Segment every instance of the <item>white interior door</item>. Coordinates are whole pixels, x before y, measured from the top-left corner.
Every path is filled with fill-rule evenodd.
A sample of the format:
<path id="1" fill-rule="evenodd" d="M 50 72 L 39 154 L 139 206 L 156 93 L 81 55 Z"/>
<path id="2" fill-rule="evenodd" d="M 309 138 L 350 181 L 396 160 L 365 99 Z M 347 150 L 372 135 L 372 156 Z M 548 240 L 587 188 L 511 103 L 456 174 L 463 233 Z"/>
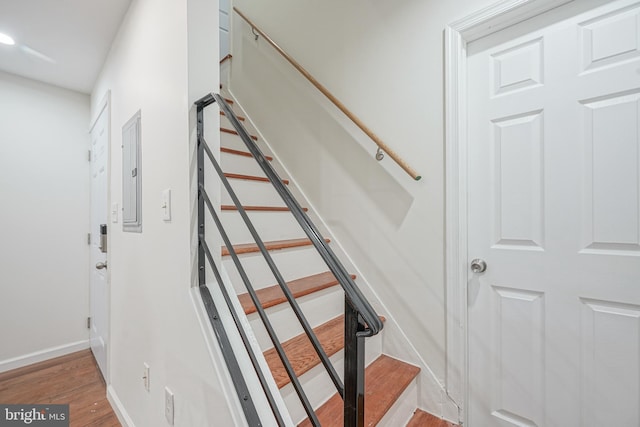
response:
<path id="1" fill-rule="evenodd" d="M 92 351 L 104 378 L 108 380 L 107 371 L 107 360 L 109 316 L 108 307 L 108 274 L 106 266 L 108 255 L 101 250 L 100 230 L 102 225 L 107 225 L 107 173 L 109 138 L 109 107 L 108 102 L 96 120 L 91 132 L 91 245 L 90 284 L 90 313 L 91 317 L 90 334 L 90 341 Z"/>
<path id="2" fill-rule="evenodd" d="M 470 274 L 468 299 L 469 427 L 556 426 L 569 427 L 640 426 L 640 3 L 628 1 L 613 1 L 602 7 L 550 24 L 569 9 L 560 8 L 469 45 L 468 70 L 468 186 L 469 190 L 468 259 L 484 259 L 487 271 Z"/>

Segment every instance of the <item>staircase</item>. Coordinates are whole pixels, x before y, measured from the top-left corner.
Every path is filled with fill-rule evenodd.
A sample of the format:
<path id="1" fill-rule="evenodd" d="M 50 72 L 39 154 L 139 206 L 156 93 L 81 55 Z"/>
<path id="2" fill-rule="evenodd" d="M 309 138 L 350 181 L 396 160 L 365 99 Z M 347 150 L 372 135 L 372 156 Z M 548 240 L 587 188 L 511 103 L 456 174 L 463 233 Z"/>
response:
<path id="1" fill-rule="evenodd" d="M 281 270 L 291 292 L 301 308 L 325 352 L 341 377 L 343 370 L 343 358 L 345 341 L 344 292 L 294 218 L 225 115 L 221 112 L 221 134 L 220 165 L 272 257 Z M 254 287 L 261 306 L 269 318 L 296 375 L 299 379 L 322 426 L 343 426 L 343 398 L 337 393 L 309 339 L 303 331 L 282 290 L 277 284 L 227 192 L 222 190 L 221 221 Z M 428 426 L 447 427 L 452 425 L 416 408 L 417 402 L 419 368 L 382 353 L 383 332 L 366 340 L 365 401 L 365 426 Z M 235 288 L 239 302 L 251 325 L 272 375 L 294 423 L 301 426 L 312 425 L 300 402 L 289 377 L 258 315 L 258 311 L 246 289 L 231 259 L 229 248 L 222 246 L 220 250 L 223 265 Z M 230 95 L 226 94 L 227 101 L 249 132 L 254 131 Z M 259 137 L 251 135 L 263 154 L 272 154 L 269 148 Z M 282 177 L 285 172 L 272 155 L 267 155 L 267 159 Z M 301 200 L 300 192 L 285 178 L 282 182 Z M 312 219 L 316 213 L 308 212 Z"/>

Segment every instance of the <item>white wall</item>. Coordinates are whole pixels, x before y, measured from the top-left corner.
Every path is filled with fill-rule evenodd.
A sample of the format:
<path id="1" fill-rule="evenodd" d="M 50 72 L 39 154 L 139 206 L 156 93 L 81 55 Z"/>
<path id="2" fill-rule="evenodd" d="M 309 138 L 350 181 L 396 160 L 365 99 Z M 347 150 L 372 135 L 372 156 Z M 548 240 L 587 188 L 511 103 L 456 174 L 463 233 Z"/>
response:
<path id="1" fill-rule="evenodd" d="M 235 0 L 236 5 L 334 94 L 381 138 L 422 175 L 422 180 L 416 183 L 388 158 L 381 163 L 374 161 L 375 145 L 350 125 L 307 83 L 262 40 L 254 41 L 250 29 L 233 13 L 232 71 L 231 90 L 271 144 L 282 161 L 390 312 L 381 314 L 392 316 L 442 383 L 445 377 L 444 194 L 443 32 L 446 25 L 494 2 L 490 0 L 445 1 L 435 0 L 405 0 L 385 2 L 367 0 L 303 2 L 292 0 L 255 1 Z"/>
<path id="2" fill-rule="evenodd" d="M 219 3 L 219 58 L 221 59 L 230 53 L 230 37 L 229 33 L 230 11 L 230 0 L 220 0 Z"/>
<path id="3" fill-rule="evenodd" d="M 86 95 L 0 72 L 0 193 L 2 197 L 0 216 L 0 344 L 0 372 L 87 347 L 88 331 L 86 324 L 89 310 L 88 291 L 89 265 L 89 247 L 86 240 L 89 227 L 89 164 L 87 157 L 89 142 L 89 99 Z"/>
<path id="4" fill-rule="evenodd" d="M 111 296 L 110 398 L 129 421 L 138 426 L 167 426 L 164 416 L 164 387 L 168 386 L 175 395 L 175 426 L 235 425 L 227 397 L 228 391 L 220 384 L 225 370 L 214 363 L 203 335 L 192 297 L 192 262 L 195 251 L 192 243 L 193 197 L 190 179 L 193 169 L 190 135 L 191 92 L 201 96 L 217 87 L 217 3 L 200 0 L 134 0 L 121 27 L 92 94 L 93 113 L 107 91 L 111 91 L 111 139 L 110 202 L 122 205 L 121 177 L 122 159 L 121 144 L 122 126 L 136 111 L 141 110 L 142 160 L 142 233 L 123 233 L 121 222 L 111 226 L 109 261 Z M 161 193 L 168 188 L 172 191 L 172 221 L 167 223 L 162 220 Z M 212 34 L 201 34 L 208 27 L 201 24 L 195 32 L 186 27 L 193 20 L 205 20 L 210 14 Z M 144 361 L 150 365 L 150 393 L 144 390 L 142 376 Z M 211 43 L 202 43 L 202 37 L 210 37 Z M 191 55 L 202 55 L 202 62 Z M 202 46 L 190 53 L 192 47 Z"/>

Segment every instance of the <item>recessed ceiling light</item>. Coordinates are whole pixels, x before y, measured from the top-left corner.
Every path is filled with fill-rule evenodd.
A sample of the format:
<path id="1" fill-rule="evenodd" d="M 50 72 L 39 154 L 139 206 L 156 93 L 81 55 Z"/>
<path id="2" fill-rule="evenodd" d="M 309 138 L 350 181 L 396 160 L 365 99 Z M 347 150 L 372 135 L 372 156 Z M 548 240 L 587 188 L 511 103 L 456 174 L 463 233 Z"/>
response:
<path id="1" fill-rule="evenodd" d="M 6 34 L 0 33 L 0 44 L 10 45 L 14 45 L 15 43 L 14 39 Z"/>

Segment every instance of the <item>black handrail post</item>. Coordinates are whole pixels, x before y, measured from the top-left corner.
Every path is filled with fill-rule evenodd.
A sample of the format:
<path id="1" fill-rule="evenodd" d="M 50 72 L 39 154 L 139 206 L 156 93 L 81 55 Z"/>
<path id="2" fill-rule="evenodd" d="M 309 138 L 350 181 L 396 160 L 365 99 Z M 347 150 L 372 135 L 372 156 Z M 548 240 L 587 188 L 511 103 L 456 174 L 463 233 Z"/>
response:
<path id="1" fill-rule="evenodd" d="M 197 175 L 198 189 L 204 186 L 204 150 L 202 141 L 204 136 L 204 123 L 203 112 L 204 106 L 200 104 L 197 107 L 197 169 L 198 167 Z M 198 227 L 197 236 L 203 236 L 205 232 L 205 201 L 200 191 L 198 190 L 198 215 L 197 217 Z M 203 246 L 198 244 L 198 286 L 206 286 L 205 265 L 205 254 Z"/>
<path id="2" fill-rule="evenodd" d="M 344 392 L 344 427 L 360 427 L 364 426 L 364 417 L 365 357 L 365 339 L 362 332 L 366 328 L 361 321 L 359 313 L 352 305 L 349 300 L 345 298 L 345 339 Z"/>

